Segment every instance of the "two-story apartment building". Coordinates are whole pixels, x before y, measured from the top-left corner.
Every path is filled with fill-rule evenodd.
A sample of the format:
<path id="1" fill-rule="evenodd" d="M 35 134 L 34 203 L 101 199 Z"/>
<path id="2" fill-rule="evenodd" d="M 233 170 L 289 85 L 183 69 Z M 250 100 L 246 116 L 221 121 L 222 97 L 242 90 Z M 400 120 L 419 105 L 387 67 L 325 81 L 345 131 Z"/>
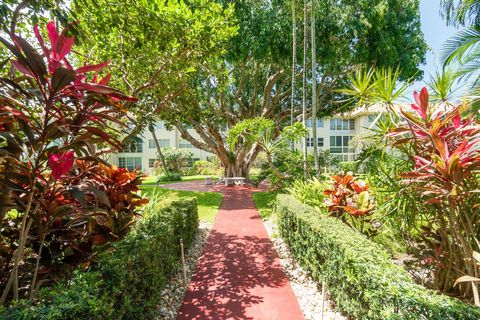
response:
<path id="1" fill-rule="evenodd" d="M 350 143 L 353 137 L 366 132 L 374 120 L 376 116 L 373 112 L 357 110 L 343 117 L 336 117 L 317 119 L 317 144 L 320 150 L 328 150 L 341 161 L 353 161 L 359 151 L 354 149 Z M 153 169 L 153 164 L 157 158 L 155 142 L 150 132 L 145 132 L 144 138 L 140 139 L 130 148 L 114 155 L 110 158 L 110 162 L 120 167 L 125 167 L 129 169 L 139 169 L 150 175 Z M 184 149 L 191 151 L 193 155 L 193 160 L 206 160 L 214 155 L 194 147 L 187 141 L 181 138 L 179 130 L 174 129 L 170 131 L 166 129 L 163 123 L 159 122 L 155 128 L 155 133 L 161 147 L 166 147 Z M 307 121 L 307 127 L 310 132 L 307 142 L 308 151 L 313 152 L 313 146 L 314 142 L 311 133 L 313 122 L 311 119 Z M 194 129 L 188 129 L 194 137 L 198 137 Z"/>

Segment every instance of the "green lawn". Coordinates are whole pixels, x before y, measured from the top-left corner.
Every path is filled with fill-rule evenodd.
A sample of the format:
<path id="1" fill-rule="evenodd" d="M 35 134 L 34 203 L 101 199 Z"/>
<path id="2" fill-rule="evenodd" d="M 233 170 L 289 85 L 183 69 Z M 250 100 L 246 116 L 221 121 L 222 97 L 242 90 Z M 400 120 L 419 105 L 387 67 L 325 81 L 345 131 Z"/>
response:
<path id="1" fill-rule="evenodd" d="M 152 185 L 142 184 L 141 190 L 148 195 L 154 193 L 163 200 L 173 200 L 185 197 L 197 197 L 198 209 L 199 217 L 200 221 L 205 222 L 213 223 L 216 215 L 221 204 L 223 196 L 221 193 L 213 192 L 205 192 L 183 191 L 173 190 L 167 189 Z"/>
<path id="2" fill-rule="evenodd" d="M 148 185 L 165 184 L 177 182 L 179 181 L 165 181 L 157 183 L 157 177 L 155 176 L 149 176 L 142 179 L 143 186 L 144 185 Z M 195 175 L 191 176 L 185 176 L 181 177 L 182 181 L 188 181 L 201 180 L 205 179 L 206 175 Z M 213 177 L 214 180 L 218 179 L 217 177 Z"/>
<path id="3" fill-rule="evenodd" d="M 253 194 L 253 199 L 257 208 L 262 219 L 268 219 L 272 215 L 273 207 L 274 202 L 277 194 L 276 192 L 256 192 L 254 193 Z"/>

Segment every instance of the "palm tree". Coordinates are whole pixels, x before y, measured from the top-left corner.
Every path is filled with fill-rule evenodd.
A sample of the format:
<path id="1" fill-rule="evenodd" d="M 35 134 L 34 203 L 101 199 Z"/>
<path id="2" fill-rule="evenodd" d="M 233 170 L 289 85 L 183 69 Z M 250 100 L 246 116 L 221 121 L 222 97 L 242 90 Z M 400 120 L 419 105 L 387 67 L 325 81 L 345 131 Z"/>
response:
<path id="1" fill-rule="evenodd" d="M 293 125 L 295 120 L 294 117 L 295 93 L 295 78 L 296 56 L 297 45 L 296 40 L 296 15 L 295 0 L 292 0 L 292 74 L 291 91 L 292 89 L 291 96 L 291 125 Z M 292 151 L 295 150 L 295 145 L 294 141 L 291 142 L 292 150 Z"/>
<path id="2" fill-rule="evenodd" d="M 460 31 L 446 42 L 443 54 L 444 66 L 453 65 L 458 66 L 457 74 L 466 78 L 472 80 L 472 88 L 477 91 L 479 88 L 480 72 L 480 0 L 442 0 L 441 3 L 443 12 L 442 13 L 444 18 L 449 25 L 460 26 L 465 26 L 465 29 Z"/>
<path id="3" fill-rule="evenodd" d="M 318 154 L 317 133 L 317 112 L 316 89 L 317 77 L 316 70 L 316 48 L 315 35 L 316 37 L 315 28 L 315 0 L 312 0 L 311 7 L 312 5 L 311 22 L 311 48 L 312 70 L 312 121 L 313 123 L 312 128 L 313 150 L 315 170 L 317 176 L 320 176 L 320 171 Z"/>
<path id="4" fill-rule="evenodd" d="M 304 0 L 304 18 L 303 49 L 303 90 L 302 95 L 303 93 L 302 100 L 302 122 L 305 127 L 306 125 L 306 119 L 307 97 L 306 93 L 307 89 L 307 46 L 308 18 L 307 1 L 309 0 Z M 305 137 L 303 140 L 303 162 L 305 179 L 309 178 L 308 177 L 308 163 L 307 144 L 307 140 Z"/>
<path id="5" fill-rule="evenodd" d="M 441 0 L 442 14 L 447 23 L 451 25 L 480 25 L 480 0 Z"/>

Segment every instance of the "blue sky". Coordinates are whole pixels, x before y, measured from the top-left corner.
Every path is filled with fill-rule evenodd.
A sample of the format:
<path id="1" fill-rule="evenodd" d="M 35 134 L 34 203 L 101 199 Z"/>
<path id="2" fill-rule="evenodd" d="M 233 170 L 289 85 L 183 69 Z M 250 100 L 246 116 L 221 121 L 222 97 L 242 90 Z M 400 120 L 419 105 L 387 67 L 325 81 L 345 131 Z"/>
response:
<path id="1" fill-rule="evenodd" d="M 440 14 L 440 0 L 420 0 L 420 13 L 422 29 L 426 41 L 430 48 L 430 50 L 427 54 L 426 60 L 426 64 L 420 68 L 424 71 L 424 79 L 428 80 L 430 74 L 434 74 L 441 66 L 441 53 L 442 47 L 446 40 L 457 32 L 456 28 L 451 26 L 447 26 Z M 414 86 L 414 90 L 419 90 L 423 84 L 423 82 L 417 82 Z"/>

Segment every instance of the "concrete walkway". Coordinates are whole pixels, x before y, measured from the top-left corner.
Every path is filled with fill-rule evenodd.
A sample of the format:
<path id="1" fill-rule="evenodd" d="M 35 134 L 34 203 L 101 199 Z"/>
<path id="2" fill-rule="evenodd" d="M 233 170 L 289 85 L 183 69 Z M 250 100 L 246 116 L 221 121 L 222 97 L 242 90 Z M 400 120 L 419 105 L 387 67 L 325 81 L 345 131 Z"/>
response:
<path id="1" fill-rule="evenodd" d="M 217 190 L 224 193 L 223 203 L 217 215 L 213 228 L 205 246 L 203 255 L 200 259 L 181 308 L 177 317 L 180 320 L 204 319 L 281 320 L 301 320 L 303 316 L 295 296 L 283 270 L 277 255 L 267 234 L 262 221 L 252 199 L 252 189 L 247 187 L 235 186 Z M 196 188 L 191 184 L 191 190 Z"/>

